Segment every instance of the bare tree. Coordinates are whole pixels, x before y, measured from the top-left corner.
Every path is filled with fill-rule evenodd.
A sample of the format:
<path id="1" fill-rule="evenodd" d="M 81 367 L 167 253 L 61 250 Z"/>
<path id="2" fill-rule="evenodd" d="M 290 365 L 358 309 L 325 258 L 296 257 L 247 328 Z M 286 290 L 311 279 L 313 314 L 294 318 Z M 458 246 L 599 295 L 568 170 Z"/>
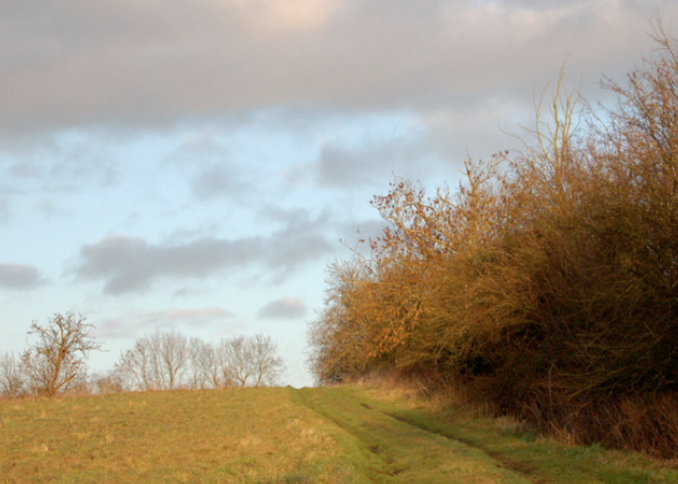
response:
<path id="1" fill-rule="evenodd" d="M 76 316 L 72 311 L 65 314 L 57 313 L 48 320 L 47 326 L 41 326 L 35 321 L 31 323 L 29 334 L 34 334 L 38 336 L 38 341 L 21 355 L 21 368 L 27 379 L 33 393 L 52 396 L 78 386 L 86 376 L 86 367 L 85 360 L 88 352 L 92 350 L 99 350 L 102 346 L 96 343 L 90 333 L 94 325 L 86 322 L 86 318 L 81 315 Z"/>
<path id="2" fill-rule="evenodd" d="M 14 398 L 20 396 L 23 392 L 25 388 L 25 382 L 21 370 L 20 359 L 12 352 L 5 352 L 0 359 L 0 395 L 7 398 Z"/>
<path id="3" fill-rule="evenodd" d="M 249 338 L 238 336 L 222 340 L 219 347 L 219 354 L 222 367 L 222 372 L 227 386 L 230 382 L 242 387 L 249 386 L 259 387 L 265 385 L 270 385 L 275 383 L 284 369 L 283 360 L 278 356 L 277 347 L 269 337 L 258 333 L 255 337 Z"/>
<path id="4" fill-rule="evenodd" d="M 143 391 L 156 390 L 172 390 L 179 385 L 181 376 L 186 368 L 189 354 L 187 339 L 176 331 L 165 333 L 157 332 L 153 334 L 144 336 L 136 341 L 134 347 L 121 355 L 120 359 L 116 364 L 116 369 L 130 389 L 139 389 Z"/>
<path id="5" fill-rule="evenodd" d="M 118 393 L 122 392 L 124 388 L 124 384 L 122 375 L 114 369 L 104 373 L 92 375 L 91 380 L 91 386 L 94 392 L 104 395 Z"/>
<path id="6" fill-rule="evenodd" d="M 174 331 L 163 333 L 157 333 L 151 337 L 157 339 L 155 345 L 158 350 L 161 369 L 167 389 L 172 390 L 177 386 L 188 361 L 188 343 L 186 337 Z"/>
<path id="7" fill-rule="evenodd" d="M 235 336 L 221 341 L 219 347 L 219 358 L 221 365 L 224 386 L 238 385 L 245 388 L 252 375 L 251 357 L 247 343 L 244 336 Z"/>
<path id="8" fill-rule="evenodd" d="M 175 332 L 147 335 L 137 340 L 132 348 L 121 354 L 119 361 L 115 364 L 115 372 L 118 376 L 123 387 L 130 390 L 150 391 L 155 390 L 170 390 L 182 384 L 194 389 L 216 388 L 234 386 L 262 386 L 275 384 L 283 371 L 284 367 L 282 360 L 278 355 L 277 347 L 269 337 L 260 334 L 253 337 L 237 336 L 223 340 L 216 347 L 198 338 L 189 339 Z"/>
<path id="9" fill-rule="evenodd" d="M 115 365 L 115 370 L 121 377 L 124 387 L 130 390 L 137 390 L 148 391 L 160 389 L 160 383 L 157 378 L 157 373 L 152 348 L 147 337 L 143 337 L 135 342 L 133 348 L 126 351 L 122 354 L 119 360 Z"/>
<path id="10" fill-rule="evenodd" d="M 220 367 L 216 351 L 213 346 L 199 338 L 193 338 L 188 341 L 188 356 L 190 364 L 190 380 L 189 384 L 191 388 L 195 389 L 216 388 L 220 386 Z"/>
<path id="11" fill-rule="evenodd" d="M 250 341 L 251 349 L 251 363 L 253 367 L 254 387 L 273 385 L 277 383 L 284 369 L 284 364 L 282 359 L 278 354 L 278 350 L 277 346 L 273 341 L 270 336 L 265 336 L 262 334 L 257 334 Z"/>

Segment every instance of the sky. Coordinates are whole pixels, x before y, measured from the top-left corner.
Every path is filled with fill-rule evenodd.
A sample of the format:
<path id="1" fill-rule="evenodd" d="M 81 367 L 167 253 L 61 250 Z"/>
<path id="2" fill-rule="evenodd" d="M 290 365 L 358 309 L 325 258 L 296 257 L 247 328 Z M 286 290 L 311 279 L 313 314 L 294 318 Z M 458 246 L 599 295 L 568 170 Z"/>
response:
<path id="1" fill-rule="evenodd" d="M 154 331 L 176 331 L 212 342 L 235 335 L 270 334 L 288 367 L 282 383 L 300 387 L 314 384 L 307 365 L 307 328 L 324 304 L 326 268 L 334 259 L 351 257 L 350 249 L 360 237 L 377 235 L 382 223 L 369 200 L 385 193 L 394 177 L 406 177 L 430 188 L 457 183 L 464 158 L 486 158 L 498 151 L 522 146 L 513 135 L 534 124 L 535 96 L 552 88 L 565 62 L 565 90 L 578 88 L 590 103 L 611 101 L 598 82 L 604 74 L 618 81 L 656 47 L 649 35 L 652 20 L 660 19 L 670 35 L 678 36 L 678 3 L 673 0 L 418 0 L 59 0 L 0 0 L 0 334 L 0 351 L 22 351 L 32 340 L 26 334 L 32 321 L 44 323 L 57 312 L 84 313 L 105 351 L 89 355 L 92 372 L 108 371 L 134 340 Z"/>

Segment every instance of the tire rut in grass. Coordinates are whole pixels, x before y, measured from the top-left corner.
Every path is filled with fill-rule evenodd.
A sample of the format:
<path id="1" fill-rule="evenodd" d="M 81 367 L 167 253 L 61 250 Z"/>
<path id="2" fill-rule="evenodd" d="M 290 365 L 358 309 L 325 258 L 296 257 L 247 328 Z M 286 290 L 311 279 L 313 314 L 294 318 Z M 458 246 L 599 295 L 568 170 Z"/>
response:
<path id="1" fill-rule="evenodd" d="M 414 422 L 400 415 L 376 409 L 361 401 L 361 406 L 368 410 L 374 411 L 425 432 L 439 436 L 449 440 L 455 441 L 467 446 L 481 451 L 504 467 L 518 473 L 531 482 L 538 484 L 547 484 L 553 481 L 532 475 L 536 469 L 528 464 L 510 459 L 500 453 L 487 448 L 482 445 L 467 439 L 456 436 L 452 436 L 442 431 L 436 430 Z"/>
<path id="2" fill-rule="evenodd" d="M 362 443 L 362 448 L 381 464 L 372 468 L 372 479 L 389 476 L 397 482 L 522 482 L 540 482 L 513 468 L 476 445 L 423 428 L 398 416 L 375 409 L 346 393 L 319 389 L 312 392 L 300 392 L 300 402 L 336 425 Z"/>
<path id="3" fill-rule="evenodd" d="M 315 398 L 308 398 L 303 391 L 296 394 L 299 396 L 299 402 L 317 414 L 331 422 L 363 444 L 363 446 L 381 465 L 371 469 L 372 476 L 370 476 L 370 481 L 381 475 L 394 477 L 403 472 L 403 469 L 398 466 L 394 465 L 393 459 L 384 454 L 384 447 L 379 443 L 374 443 L 366 442 L 365 433 L 358 430 L 352 425 L 343 419 L 329 411 L 317 398 L 318 394 L 314 394 Z"/>

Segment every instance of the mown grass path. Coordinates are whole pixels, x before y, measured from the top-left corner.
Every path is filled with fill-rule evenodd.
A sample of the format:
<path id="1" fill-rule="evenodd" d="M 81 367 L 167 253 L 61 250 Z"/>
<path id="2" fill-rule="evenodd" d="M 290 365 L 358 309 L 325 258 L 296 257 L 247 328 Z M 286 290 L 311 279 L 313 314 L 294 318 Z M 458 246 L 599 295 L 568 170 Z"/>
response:
<path id="1" fill-rule="evenodd" d="M 406 396 L 389 397 L 375 388 L 344 387 L 304 389 L 282 388 L 142 393 L 36 400 L 0 401 L 0 482 L 117 483 L 151 482 L 242 483 L 570 483 L 678 483 L 678 471 L 672 466 L 637 455 L 608 452 L 599 448 L 565 447 L 502 427 L 492 420 L 467 418 L 450 410 L 437 410 L 428 403 Z"/>
<path id="2" fill-rule="evenodd" d="M 531 479 L 502 465 L 502 463 L 481 450 L 456 439 L 451 439 L 421 428 L 405 420 L 376 409 L 347 392 L 319 388 L 301 390 L 296 397 L 307 406 L 334 423 L 355 439 L 357 443 L 374 455 L 368 460 L 367 476 L 372 482 L 435 483 L 529 483 Z"/>

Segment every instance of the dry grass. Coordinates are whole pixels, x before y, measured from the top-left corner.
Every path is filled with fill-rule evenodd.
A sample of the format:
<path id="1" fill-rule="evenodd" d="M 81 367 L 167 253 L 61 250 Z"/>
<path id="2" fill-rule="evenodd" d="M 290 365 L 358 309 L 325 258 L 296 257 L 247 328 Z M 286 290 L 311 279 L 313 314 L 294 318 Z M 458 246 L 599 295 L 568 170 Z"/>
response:
<path id="1" fill-rule="evenodd" d="M 420 382 L 413 378 L 405 378 L 396 371 L 376 371 L 367 374 L 348 378 L 347 382 L 342 386 L 350 386 L 370 391 L 377 391 L 381 399 L 392 401 L 420 401 L 428 397 L 432 397 L 437 398 L 437 396 L 430 393 L 426 387 Z"/>
<path id="2" fill-rule="evenodd" d="M 634 453 L 610 452 L 598 447 L 568 447 L 529 433 L 522 422 L 508 418 L 476 418 L 467 411 L 441 405 L 412 380 L 401 383 L 392 375 L 372 376 L 351 386 L 297 390 L 279 388 L 142 393 L 12 401 L 0 399 L 0 482 L 89 482 L 106 483 L 133 482 L 306 483 L 437 483 L 510 483 L 545 482 L 556 483 L 597 482 L 601 483 L 678 482 L 678 472 L 667 463 Z"/>
<path id="3" fill-rule="evenodd" d="M 120 394 L 115 396 L 9 402 L 0 403 L 1 441 L 0 473 L 6 482 L 42 482 L 59 479 L 75 482 L 240 482 L 351 482 L 351 469 L 341 469 L 336 463 L 341 453 L 332 436 L 322 429 L 327 425 L 312 412 L 291 402 L 288 393 L 282 389 L 263 389 L 258 391 L 246 390 Z"/>
<path id="4" fill-rule="evenodd" d="M 540 419 L 546 422 L 548 433 L 559 441 L 569 445 L 599 443 L 607 447 L 628 450 L 641 451 L 658 457 L 674 459 L 678 456 L 678 393 L 668 393 L 663 395 L 629 396 L 614 400 L 592 401 L 573 409 L 566 409 L 556 416 Z"/>
<path id="5" fill-rule="evenodd" d="M 643 483 L 678 483 L 678 461 L 656 458 L 640 452 L 606 450 L 600 445 L 583 445 L 573 433 L 562 427 L 552 427 L 549 433 L 541 434 L 526 421 L 512 416 L 499 415 L 491 404 L 483 405 L 472 399 L 466 399 L 462 391 L 438 387 L 435 394 L 420 390 L 421 386 L 412 379 L 398 380 L 398 374 L 393 372 L 371 373 L 357 382 L 361 393 L 386 405 L 387 411 L 422 428 L 466 443 L 491 455 L 503 466 L 526 472 L 530 480 L 537 482 L 568 483 L 586 482 Z M 661 398 L 652 404 L 626 401 L 624 405 L 627 425 L 634 425 L 637 431 L 643 428 L 642 418 L 666 423 L 678 411 L 674 401 Z M 658 429 L 650 423 L 644 432 L 648 435 Z M 674 435 L 669 432 L 662 436 L 667 441 Z M 632 414 L 638 418 L 632 423 Z M 396 395 L 403 395 L 404 399 L 398 399 Z"/>

